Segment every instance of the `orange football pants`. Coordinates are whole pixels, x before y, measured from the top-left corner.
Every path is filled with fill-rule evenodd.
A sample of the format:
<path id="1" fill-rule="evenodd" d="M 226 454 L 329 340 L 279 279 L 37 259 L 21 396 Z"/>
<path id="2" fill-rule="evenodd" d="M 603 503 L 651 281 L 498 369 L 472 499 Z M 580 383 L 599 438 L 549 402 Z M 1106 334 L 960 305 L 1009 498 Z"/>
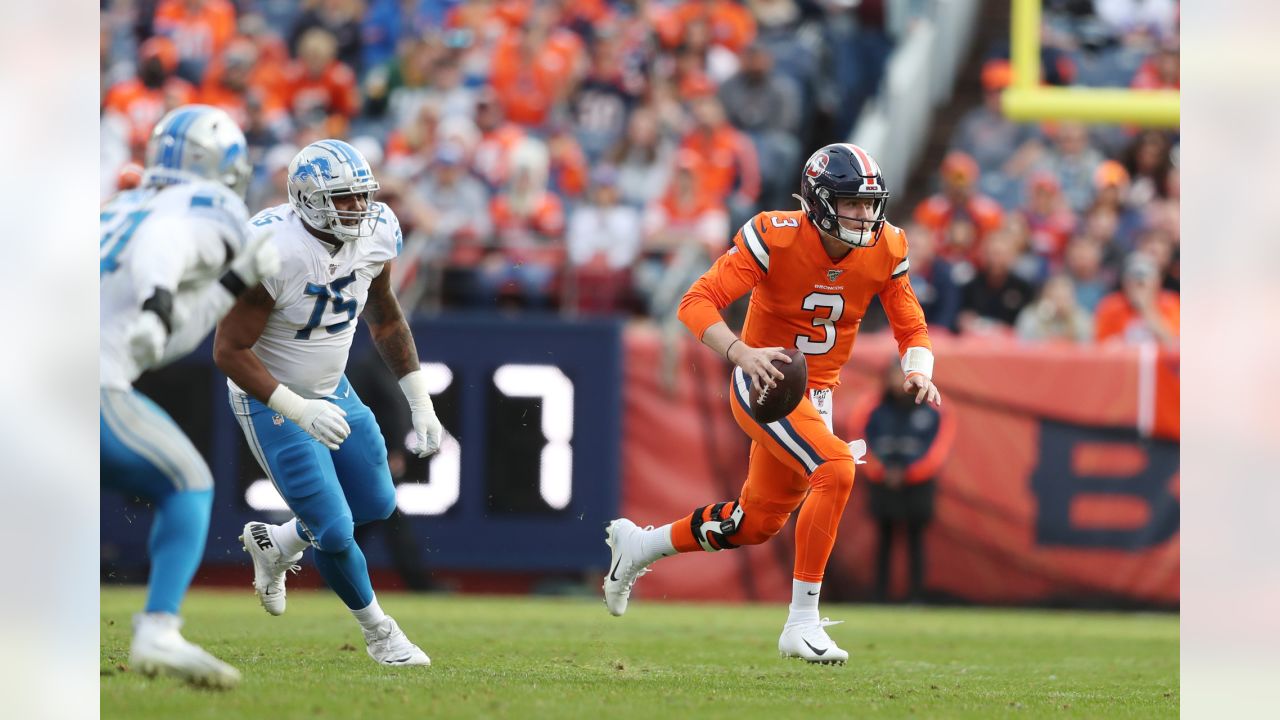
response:
<path id="1" fill-rule="evenodd" d="M 853 485 L 855 463 L 847 444 L 835 436 L 807 394 L 787 418 L 763 426 L 752 418 L 748 410 L 750 380 L 736 367 L 731 380 L 731 402 L 734 419 L 752 439 L 747 478 L 737 500 L 703 507 L 672 524 L 671 538 L 676 551 L 717 550 L 762 543 L 778 533 L 791 515 L 803 503 L 796 526 L 794 579 L 809 582 L 820 582 L 832 550 L 842 514 Z M 716 532 L 717 523 L 733 517 L 729 532 Z"/>

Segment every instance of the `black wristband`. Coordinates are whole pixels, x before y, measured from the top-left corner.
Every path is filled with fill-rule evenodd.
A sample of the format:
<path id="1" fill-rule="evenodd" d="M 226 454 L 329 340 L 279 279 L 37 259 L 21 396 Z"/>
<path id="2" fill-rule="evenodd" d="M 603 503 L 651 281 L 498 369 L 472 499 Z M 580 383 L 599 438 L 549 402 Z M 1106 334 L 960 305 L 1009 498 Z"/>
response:
<path id="1" fill-rule="evenodd" d="M 725 359 L 732 362 L 729 358 L 729 352 L 734 345 L 735 344 L 741 342 L 741 338 L 736 338 L 726 349 L 724 355 Z"/>
<path id="2" fill-rule="evenodd" d="M 141 306 L 142 311 L 151 311 L 159 318 L 167 333 L 172 334 L 172 323 L 173 301 L 172 293 L 167 289 L 157 287 L 152 295 Z"/>
<path id="3" fill-rule="evenodd" d="M 227 270 L 221 277 L 219 281 L 233 296 L 240 297 L 248 288 L 245 282 L 238 274 L 231 270 Z"/>

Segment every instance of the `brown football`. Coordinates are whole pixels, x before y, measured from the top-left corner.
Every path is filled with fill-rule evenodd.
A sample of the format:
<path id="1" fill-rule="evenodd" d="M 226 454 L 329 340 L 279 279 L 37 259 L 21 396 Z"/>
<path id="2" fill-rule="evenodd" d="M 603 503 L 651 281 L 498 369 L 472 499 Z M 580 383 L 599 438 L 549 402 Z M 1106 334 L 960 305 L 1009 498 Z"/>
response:
<path id="1" fill-rule="evenodd" d="M 805 355 L 797 349 L 785 349 L 781 351 L 792 359 L 791 364 L 776 359 L 772 362 L 784 375 L 782 380 L 777 381 L 776 387 L 766 388 L 762 393 L 751 387 L 749 397 L 751 413 L 756 422 L 767 424 L 782 419 L 792 412 L 804 397 L 807 384 L 807 366 Z"/>

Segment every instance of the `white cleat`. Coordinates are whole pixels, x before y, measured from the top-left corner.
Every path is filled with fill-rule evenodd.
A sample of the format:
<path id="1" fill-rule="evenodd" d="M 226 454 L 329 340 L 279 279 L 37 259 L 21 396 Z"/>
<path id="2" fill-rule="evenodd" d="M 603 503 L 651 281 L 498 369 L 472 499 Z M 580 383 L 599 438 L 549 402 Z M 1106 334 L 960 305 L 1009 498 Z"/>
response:
<path id="1" fill-rule="evenodd" d="M 220 688 L 232 688 L 238 684 L 241 677 L 239 671 L 182 637 L 179 631 L 182 620 L 175 615 L 164 613 L 140 613 L 134 617 L 134 632 L 130 655 L 130 668 L 147 676 L 163 674 L 183 679 L 197 686 Z"/>
<path id="2" fill-rule="evenodd" d="M 410 641 L 394 620 L 388 616 L 374 631 L 363 630 L 369 656 L 378 663 L 389 666 L 430 666 L 431 661 L 424 651 Z"/>
<path id="3" fill-rule="evenodd" d="M 283 557 L 279 548 L 272 538 L 267 524 L 255 521 L 246 524 L 240 537 L 244 550 L 250 554 L 254 567 L 254 578 L 253 585 L 263 607 L 271 615 L 279 616 L 285 612 L 286 604 L 285 573 L 289 571 L 296 573 L 300 571 L 300 567 L 296 563 L 303 557 L 301 552 L 290 558 Z"/>
<path id="4" fill-rule="evenodd" d="M 625 614 L 633 586 L 639 577 L 649 572 L 648 565 L 641 562 L 641 550 L 640 546 L 642 529 L 626 518 L 612 520 L 606 531 L 606 543 L 611 549 L 610 572 L 605 575 L 602 588 L 604 592 L 604 601 L 609 612 L 616 617 Z"/>
<path id="5" fill-rule="evenodd" d="M 785 625 L 777 646 L 781 655 L 788 658 L 799 658 L 811 663 L 822 664 L 844 664 L 848 658 L 848 652 L 838 647 L 825 631 L 825 627 L 838 624 L 844 621 L 834 621 L 825 618 L 809 622 Z"/>

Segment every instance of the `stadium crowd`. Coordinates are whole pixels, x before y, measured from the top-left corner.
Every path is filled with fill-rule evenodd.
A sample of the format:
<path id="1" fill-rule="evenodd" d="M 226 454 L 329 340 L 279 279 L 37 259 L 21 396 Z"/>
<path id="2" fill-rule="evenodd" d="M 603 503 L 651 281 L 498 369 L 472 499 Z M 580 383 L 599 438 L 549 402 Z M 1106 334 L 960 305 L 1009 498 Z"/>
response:
<path id="1" fill-rule="evenodd" d="M 327 135 L 347 138 L 368 156 L 407 236 L 395 283 L 403 305 L 416 310 L 499 307 L 669 317 L 684 290 L 727 245 L 734 229 L 760 209 L 791 208 L 800 165 L 813 147 L 849 136 L 865 102 L 875 94 L 898 32 L 928 8 L 929 0 L 574 0 L 103 0 L 101 55 L 103 196 L 137 180 L 147 135 L 167 108 L 198 101 L 227 109 L 246 131 L 256 172 L 248 203 L 255 210 L 283 202 L 288 163 L 300 147 Z M 994 48 L 981 70 L 985 101 L 962 117 L 937 177 L 938 191 L 915 208 L 891 207 L 890 220 L 907 226 L 914 283 L 932 327 L 960 333 L 994 333 L 1031 339 L 1176 341 L 1178 329 L 1178 133 L 1119 127 L 1011 123 L 999 111 L 999 91 L 1011 80 L 1006 48 Z M 1045 83 L 1160 88 L 1178 87 L 1176 0 L 1048 0 L 1045 9 Z M 889 179 L 901 199 L 906 179 Z"/>

